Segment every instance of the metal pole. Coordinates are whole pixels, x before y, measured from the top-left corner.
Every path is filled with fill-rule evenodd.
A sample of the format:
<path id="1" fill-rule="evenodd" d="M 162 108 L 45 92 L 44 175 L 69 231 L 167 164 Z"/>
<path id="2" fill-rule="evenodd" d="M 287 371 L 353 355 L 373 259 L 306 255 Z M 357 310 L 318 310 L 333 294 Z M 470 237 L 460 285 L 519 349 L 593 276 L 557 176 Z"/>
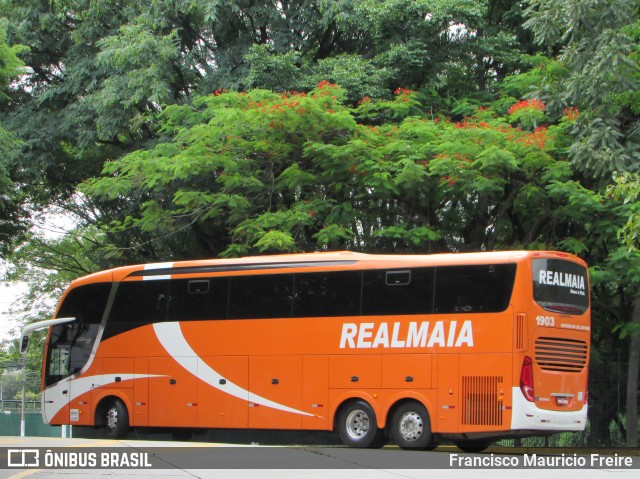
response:
<path id="1" fill-rule="evenodd" d="M 20 437 L 26 437 L 25 410 L 26 390 L 27 374 L 26 361 L 26 357 L 23 355 L 21 359 L 22 365 L 23 376 L 22 389 L 21 412 L 21 420 L 20 425 L 21 423 Z"/>

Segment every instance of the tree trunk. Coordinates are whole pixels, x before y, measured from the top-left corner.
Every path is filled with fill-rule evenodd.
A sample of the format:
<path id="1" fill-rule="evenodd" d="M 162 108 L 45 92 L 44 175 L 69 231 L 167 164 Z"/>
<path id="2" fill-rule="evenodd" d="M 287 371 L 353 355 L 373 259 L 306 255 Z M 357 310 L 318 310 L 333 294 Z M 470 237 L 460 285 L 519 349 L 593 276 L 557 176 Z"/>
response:
<path id="1" fill-rule="evenodd" d="M 630 339 L 630 346 L 628 372 L 626 405 L 627 413 L 626 436 L 626 443 L 627 447 L 638 447 L 638 379 L 640 368 L 640 334 L 633 334 Z M 640 287 L 633 302 L 632 323 L 635 325 L 640 325 Z"/>

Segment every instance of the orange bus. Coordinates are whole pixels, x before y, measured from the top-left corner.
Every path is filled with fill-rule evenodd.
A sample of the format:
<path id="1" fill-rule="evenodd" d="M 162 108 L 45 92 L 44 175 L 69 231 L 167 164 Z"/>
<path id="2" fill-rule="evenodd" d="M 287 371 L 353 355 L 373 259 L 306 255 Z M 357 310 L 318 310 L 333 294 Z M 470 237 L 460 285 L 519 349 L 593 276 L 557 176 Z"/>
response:
<path id="1" fill-rule="evenodd" d="M 371 255 L 347 252 L 301 254 L 165 263 L 123 267 L 86 276 L 73 282 L 63 295 L 53 320 L 45 322 L 49 329 L 44 356 L 42 383 L 43 416 L 46 423 L 105 427 L 109 437 L 121 437 L 134 427 L 219 428 L 335 430 L 346 445 L 354 447 L 378 447 L 390 439 L 402 448 L 428 448 L 445 439 L 465 448 L 487 446 L 493 439 L 584 430 L 587 419 L 587 367 L 590 350 L 590 308 L 587 266 L 579 257 L 557 252 L 509 252 L 421 255 Z"/>

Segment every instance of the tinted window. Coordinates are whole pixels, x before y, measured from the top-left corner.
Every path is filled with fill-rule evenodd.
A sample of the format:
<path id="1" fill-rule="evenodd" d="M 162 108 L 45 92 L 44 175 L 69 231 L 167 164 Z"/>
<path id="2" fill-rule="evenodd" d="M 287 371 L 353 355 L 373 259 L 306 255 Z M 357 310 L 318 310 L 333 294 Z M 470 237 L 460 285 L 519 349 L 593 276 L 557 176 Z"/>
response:
<path id="1" fill-rule="evenodd" d="M 587 270 L 579 264 L 559 259 L 534 259 L 533 265 L 534 300 L 544 308 L 550 311 L 572 314 L 581 314 L 585 312 L 589 305 Z"/>
<path id="2" fill-rule="evenodd" d="M 57 313 L 57 318 L 69 317 L 73 317 L 77 318 L 75 322 L 85 324 L 100 324 L 102 319 L 112 284 L 110 283 L 96 283 L 75 288 L 67 294 Z"/>
<path id="3" fill-rule="evenodd" d="M 96 283 L 75 288 L 67 294 L 57 313 L 57 318 L 70 317 L 76 317 L 75 321 L 54 326 L 52 328 L 47 354 L 47 361 L 45 379 L 46 386 L 52 384 L 71 374 L 79 372 L 86 364 L 92 351 L 109 296 L 111 288 L 111 283 Z"/>
<path id="4" fill-rule="evenodd" d="M 364 272 L 363 287 L 362 315 L 370 315 L 415 314 L 431 314 L 433 310 L 434 278 L 434 268 L 419 268 L 411 270 L 376 270 Z"/>
<path id="5" fill-rule="evenodd" d="M 293 275 L 258 275 L 256 276 L 249 276 L 231 277 L 230 282 L 229 311 L 229 318 L 235 319 L 291 317 L 293 290 Z"/>
<path id="6" fill-rule="evenodd" d="M 199 279 L 171 280 L 169 287 L 169 321 L 225 319 L 227 315 L 227 310 L 229 287 L 229 278 L 207 278 Z"/>
<path id="7" fill-rule="evenodd" d="M 151 281 L 139 281 L 123 282 L 119 284 L 109 318 L 109 325 L 112 326 L 118 324 L 135 324 L 140 325 L 163 321 L 167 320 L 168 290 L 169 281 L 165 280 L 153 280 Z"/>
<path id="8" fill-rule="evenodd" d="M 295 289 L 294 316 L 298 317 L 348 316 L 360 314 L 360 306 L 362 273 L 357 271 L 348 271 L 346 272 L 330 272 L 298 274 L 295 279 Z"/>
<path id="9" fill-rule="evenodd" d="M 474 312 L 502 312 L 509 306 L 515 276 L 516 266 L 512 264 L 504 264 L 502 265 L 480 265 L 445 267 L 436 267 L 435 313 Z"/>

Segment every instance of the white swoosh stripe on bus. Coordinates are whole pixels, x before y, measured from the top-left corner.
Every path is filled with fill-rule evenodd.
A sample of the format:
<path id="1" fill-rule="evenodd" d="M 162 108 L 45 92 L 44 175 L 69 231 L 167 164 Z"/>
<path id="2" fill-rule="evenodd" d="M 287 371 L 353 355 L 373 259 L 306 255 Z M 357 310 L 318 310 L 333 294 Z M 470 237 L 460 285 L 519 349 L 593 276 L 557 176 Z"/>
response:
<path id="1" fill-rule="evenodd" d="M 46 418 L 48 422 L 66 405 L 78 397 L 94 389 L 110 384 L 122 381 L 160 377 L 161 375 L 138 374 L 124 373 L 110 373 L 107 375 L 101 375 L 88 376 L 77 378 L 68 378 L 59 382 L 53 386 L 45 390 L 42 400 Z M 63 404 L 47 402 L 47 398 L 60 398 L 64 397 L 63 390 L 70 391 L 70 396 Z M 105 376 L 115 378 L 111 381 L 104 381 Z M 116 377 L 120 378 L 117 382 Z"/>
<path id="2" fill-rule="evenodd" d="M 227 394 L 253 403 L 287 412 L 313 417 L 315 415 L 273 401 L 255 394 L 237 385 L 225 378 L 207 364 L 197 355 L 183 336 L 179 323 L 175 322 L 157 323 L 153 325 L 157 338 L 168 353 L 185 369 L 193 375 L 213 387 Z M 193 364 L 184 359 L 198 357 L 197 370 L 193 370 Z M 223 379 L 227 380 L 223 387 L 219 382 Z"/>

